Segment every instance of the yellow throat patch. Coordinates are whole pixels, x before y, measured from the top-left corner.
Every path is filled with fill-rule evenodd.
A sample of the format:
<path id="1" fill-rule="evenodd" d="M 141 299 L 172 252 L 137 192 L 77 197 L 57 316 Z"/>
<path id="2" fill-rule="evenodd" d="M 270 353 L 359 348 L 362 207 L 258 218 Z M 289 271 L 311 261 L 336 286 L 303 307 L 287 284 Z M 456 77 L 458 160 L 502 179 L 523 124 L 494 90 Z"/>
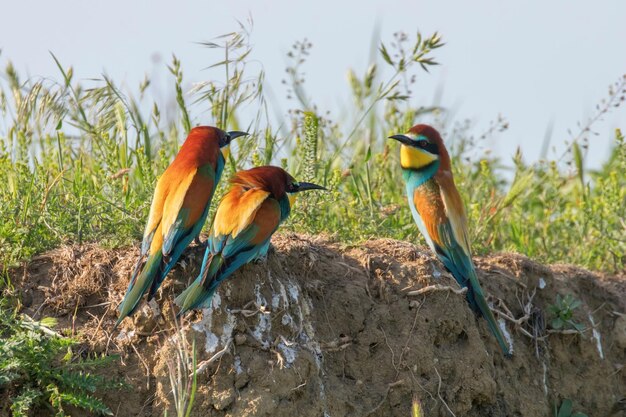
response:
<path id="1" fill-rule="evenodd" d="M 296 194 L 294 193 L 288 193 L 287 195 L 289 200 L 290 208 L 293 208 L 296 201 Z"/>
<path id="2" fill-rule="evenodd" d="M 225 146 L 220 149 L 225 160 L 228 160 L 228 158 L 230 154 L 230 145 L 226 145 L 228 146 Z"/>
<path id="3" fill-rule="evenodd" d="M 432 162 L 438 159 L 438 156 L 423 150 L 409 146 L 405 145 L 401 145 L 401 164 L 402 168 L 409 169 L 419 169 L 423 168 L 428 165 Z"/>

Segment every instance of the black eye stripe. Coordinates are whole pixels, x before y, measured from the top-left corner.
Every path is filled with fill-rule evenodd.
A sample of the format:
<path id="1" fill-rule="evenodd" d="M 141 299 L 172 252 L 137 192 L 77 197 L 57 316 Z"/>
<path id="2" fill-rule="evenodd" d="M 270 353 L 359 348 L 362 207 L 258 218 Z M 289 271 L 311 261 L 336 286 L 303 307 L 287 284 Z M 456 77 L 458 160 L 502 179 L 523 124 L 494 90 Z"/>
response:
<path id="1" fill-rule="evenodd" d="M 439 154 L 439 150 L 436 144 L 423 140 L 421 140 L 416 143 L 418 147 L 427 151 L 430 153 L 437 155 Z"/>

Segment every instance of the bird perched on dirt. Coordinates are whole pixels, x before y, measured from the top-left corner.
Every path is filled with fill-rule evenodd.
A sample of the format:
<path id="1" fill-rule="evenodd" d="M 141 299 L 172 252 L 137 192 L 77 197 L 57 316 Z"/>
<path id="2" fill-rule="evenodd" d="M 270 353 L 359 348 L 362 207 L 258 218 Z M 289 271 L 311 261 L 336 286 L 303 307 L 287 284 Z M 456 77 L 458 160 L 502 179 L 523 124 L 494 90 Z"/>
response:
<path id="1" fill-rule="evenodd" d="M 200 126 L 191 129 L 187 138 L 173 161 L 158 180 L 144 234 L 140 256 L 133 273 L 125 296 L 119 307 L 120 315 L 116 325 L 135 311 L 144 293 L 149 290 L 148 300 L 152 298 L 168 273 L 176 263 L 185 249 L 199 234 L 206 220 L 213 194 L 220 179 L 225 163 L 225 155 L 222 154 L 233 139 L 248 134 L 244 132 L 226 132 L 214 127 Z"/>
<path id="2" fill-rule="evenodd" d="M 390 136 L 401 143 L 401 165 L 406 186 L 408 201 L 415 221 L 430 248 L 462 287 L 467 288 L 467 301 L 474 312 L 483 316 L 505 355 L 510 356 L 509 346 L 505 340 L 485 299 L 471 258 L 470 241 L 468 236 L 464 206 L 454 183 L 449 155 L 439 133 L 431 126 L 420 124 L 411 128 L 407 134 Z"/>
<path id="3" fill-rule="evenodd" d="M 264 166 L 238 172 L 231 181 L 232 186 L 220 203 L 210 232 L 200 274 L 192 284 L 176 298 L 175 302 L 180 308 L 179 316 L 191 309 L 209 307 L 212 297 L 220 283 L 243 265 L 254 259 L 260 254 L 267 251 L 271 237 L 278 227 L 289 215 L 295 199 L 295 193 L 307 190 L 326 190 L 322 186 L 305 182 L 298 182 L 282 168 L 271 166 Z"/>

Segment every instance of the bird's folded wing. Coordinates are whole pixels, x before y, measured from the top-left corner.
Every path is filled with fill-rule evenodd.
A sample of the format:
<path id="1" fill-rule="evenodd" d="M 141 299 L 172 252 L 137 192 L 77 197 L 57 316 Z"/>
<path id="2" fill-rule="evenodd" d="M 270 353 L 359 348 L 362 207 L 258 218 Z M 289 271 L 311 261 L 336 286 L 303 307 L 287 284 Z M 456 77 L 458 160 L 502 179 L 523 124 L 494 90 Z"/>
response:
<path id="1" fill-rule="evenodd" d="M 266 198 L 257 208 L 251 218 L 246 220 L 247 226 L 237 234 L 231 233 L 225 236 L 211 233 L 209 240 L 209 249 L 212 253 L 211 258 L 218 258 L 221 264 L 219 270 L 214 269 L 203 278 L 203 285 L 205 289 L 220 282 L 244 264 L 252 260 L 269 240 L 281 222 L 280 209 L 279 203 L 274 198 Z M 217 228 L 217 217 L 213 228 Z"/>
<path id="2" fill-rule="evenodd" d="M 444 263 L 449 270 L 451 270 L 461 285 L 467 286 L 467 280 L 475 279 L 475 273 L 473 264 L 471 258 L 471 253 L 466 224 L 466 219 L 463 204 L 459 194 L 453 184 L 440 186 L 441 199 L 445 209 L 445 220 L 438 225 L 438 234 L 441 253 L 445 258 Z"/>
<path id="3" fill-rule="evenodd" d="M 241 187 L 235 187 L 222 200 L 217 210 L 213 226 L 212 236 L 230 236 L 235 239 L 254 219 L 257 211 L 269 196 L 269 192 L 259 189 L 250 189 L 246 190 Z"/>
<path id="4" fill-rule="evenodd" d="M 147 254 L 151 246 L 153 238 L 162 220 L 164 203 L 167 197 L 170 184 L 165 175 L 158 180 L 151 205 L 149 215 L 144 234 L 142 244 L 142 255 Z"/>
<path id="5" fill-rule="evenodd" d="M 451 177 L 438 178 L 440 185 L 440 192 L 443 203 L 445 209 L 445 213 L 450 225 L 454 240 L 459 244 L 467 256 L 471 256 L 471 252 L 466 224 L 467 222 L 463 202 L 453 182 Z"/>

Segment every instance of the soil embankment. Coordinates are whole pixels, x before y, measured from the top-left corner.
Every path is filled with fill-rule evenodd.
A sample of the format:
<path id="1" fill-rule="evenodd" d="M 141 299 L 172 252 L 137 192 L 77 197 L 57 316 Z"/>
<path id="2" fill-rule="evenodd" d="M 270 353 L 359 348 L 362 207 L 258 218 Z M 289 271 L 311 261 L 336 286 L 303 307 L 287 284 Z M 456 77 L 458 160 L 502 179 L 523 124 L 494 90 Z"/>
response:
<path id="1" fill-rule="evenodd" d="M 427 416 L 550 416 L 554 405 L 567 397 L 574 401 L 575 409 L 593 416 L 626 415 L 613 406 L 626 395 L 626 276 L 607 276 L 568 266 L 542 266 L 518 255 L 501 254 L 475 259 L 481 281 L 495 308 L 510 317 L 499 316 L 513 344 L 513 359 L 504 358 L 484 322 L 473 315 L 462 295 L 443 289 L 432 289 L 415 296 L 410 293 L 435 284 L 458 287 L 426 250 L 407 243 L 390 240 L 373 240 L 355 248 L 302 235 L 277 235 L 267 261 L 246 266 L 220 287 L 212 309 L 192 314 L 182 322 L 182 331 L 189 341 L 195 338 L 201 370 L 193 416 L 296 416 L 307 417 L 376 416 L 409 417 L 412 397 L 419 398 Z M 105 250 L 94 245 L 64 247 L 41 256 L 15 274 L 14 282 L 21 290 L 27 315 L 59 317 L 59 327 L 79 336 L 88 351 L 122 354 L 122 362 L 106 370 L 106 374 L 121 376 L 134 386 L 132 390 L 104 394 L 106 401 L 118 416 L 161 416 L 166 408 L 174 416 L 168 367 L 176 362 L 176 341 L 171 300 L 197 275 L 203 249 L 193 246 L 167 280 L 155 303 L 144 305 L 132 320 L 126 319 L 118 331 L 110 332 L 117 316 L 115 308 L 123 296 L 138 249 Z M 587 328 L 580 334 L 550 333 L 550 306 L 559 295 L 571 294 L 582 301 L 573 318 Z"/>

